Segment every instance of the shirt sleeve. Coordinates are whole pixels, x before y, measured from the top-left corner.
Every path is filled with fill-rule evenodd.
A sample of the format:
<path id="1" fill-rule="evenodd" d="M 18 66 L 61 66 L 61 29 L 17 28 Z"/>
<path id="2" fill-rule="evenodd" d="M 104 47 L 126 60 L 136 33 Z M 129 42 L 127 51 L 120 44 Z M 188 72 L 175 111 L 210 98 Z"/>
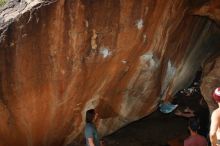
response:
<path id="1" fill-rule="evenodd" d="M 86 139 L 89 138 L 93 138 L 93 128 L 91 126 L 87 126 L 89 127 L 86 127 L 85 131 L 85 135 Z"/>

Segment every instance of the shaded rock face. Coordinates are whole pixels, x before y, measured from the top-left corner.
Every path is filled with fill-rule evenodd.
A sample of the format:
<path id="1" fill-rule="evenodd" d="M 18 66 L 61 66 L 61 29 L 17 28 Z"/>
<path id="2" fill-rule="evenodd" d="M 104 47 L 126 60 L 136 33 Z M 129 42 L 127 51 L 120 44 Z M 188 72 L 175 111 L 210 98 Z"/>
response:
<path id="1" fill-rule="evenodd" d="M 216 87 L 220 87 L 220 74 L 219 70 L 220 64 L 220 60 L 219 53 L 208 60 L 206 62 L 204 66 L 203 76 L 202 80 L 201 89 L 202 93 L 206 100 L 209 106 L 209 109 L 212 111 L 218 107 L 217 103 L 213 100 L 212 95 Z"/>
<path id="2" fill-rule="evenodd" d="M 209 109 L 212 111 L 218 107 L 215 101 L 213 100 L 212 95 L 216 87 L 220 87 L 220 74 L 219 70 L 220 64 L 220 54 L 218 50 L 220 45 L 219 42 L 219 38 L 220 14 L 220 2 L 217 0 L 211 0 L 206 3 L 198 8 L 194 9 L 193 13 L 197 15 L 208 17 L 215 22 L 218 26 L 218 28 L 214 30 L 210 38 L 206 41 L 209 46 L 208 48 L 215 48 L 218 53 L 214 53 L 216 54 L 210 56 L 202 65 L 203 69 L 202 82 L 201 87 L 201 91 L 209 106 Z"/>
<path id="3" fill-rule="evenodd" d="M 82 134 L 84 123 L 85 111 L 95 107 L 101 118 L 97 124 L 101 135 L 106 135 L 131 122 L 147 115 L 156 110 L 159 100 L 169 100 L 177 91 L 190 84 L 197 70 L 206 59 L 219 50 L 215 47 L 208 47 L 214 32 L 218 30 L 217 26 L 207 19 L 191 15 L 190 11 L 203 3 L 194 3 L 183 0 L 156 1 L 148 0 L 144 1 L 140 0 L 121 1 L 115 0 L 59 0 L 57 3 L 35 10 L 29 22 L 29 14 L 25 14 L 17 21 L 10 25 L 5 34 L 5 39 L 1 42 L 0 57 L 0 86 L 0 146 L 21 146 L 32 145 L 36 146 L 65 145 L 78 142 L 77 138 Z"/>
<path id="4" fill-rule="evenodd" d="M 213 20 L 217 23 L 220 24 L 220 2 L 217 0 L 211 0 L 209 1 L 205 4 L 200 7 L 195 9 L 194 12 L 195 15 L 205 16 L 208 17 Z"/>

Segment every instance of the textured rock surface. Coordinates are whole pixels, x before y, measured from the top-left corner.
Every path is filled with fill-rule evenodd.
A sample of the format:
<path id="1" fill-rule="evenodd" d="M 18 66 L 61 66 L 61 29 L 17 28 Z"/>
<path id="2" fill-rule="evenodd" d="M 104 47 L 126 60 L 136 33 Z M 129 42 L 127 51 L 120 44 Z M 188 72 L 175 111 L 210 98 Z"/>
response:
<path id="1" fill-rule="evenodd" d="M 207 102 L 211 111 L 218 107 L 217 106 L 216 102 L 213 101 L 212 96 L 213 92 L 215 88 L 220 86 L 220 73 L 219 69 L 220 65 L 219 57 L 220 55 L 218 50 L 220 49 L 219 41 L 219 37 L 220 13 L 220 1 L 216 0 L 211 0 L 206 3 L 198 8 L 194 9 L 193 13 L 196 15 L 205 16 L 206 16 L 215 22 L 218 26 L 218 28 L 215 27 L 210 38 L 206 41 L 208 45 L 207 44 L 207 48 L 215 48 L 217 53 L 209 57 L 209 59 L 205 62 L 203 64 L 203 74 L 201 87 L 201 91 Z"/>
<path id="2" fill-rule="evenodd" d="M 101 118 L 98 123 L 98 127 L 101 134 L 108 134 L 133 121 L 139 119 L 155 110 L 161 98 L 168 101 L 175 92 L 190 84 L 196 71 L 205 60 L 217 51 L 216 47 L 208 47 L 207 40 L 212 40 L 213 28 L 218 29 L 213 23 L 204 18 L 191 15 L 190 11 L 203 3 L 194 3 L 183 0 L 154 1 L 150 0 L 120 0 L 60 0 L 56 3 L 34 11 L 31 21 L 29 21 L 29 14 L 25 14 L 17 21 L 9 26 L 5 38 L 0 45 L 0 82 L 0 146 L 23 146 L 27 145 L 41 146 L 64 145 L 77 142 L 76 138 L 81 134 L 84 124 L 83 120 L 85 111 L 90 108 L 96 108 Z"/>
<path id="3" fill-rule="evenodd" d="M 212 99 L 212 95 L 215 88 L 220 86 L 220 70 L 219 72 L 220 64 L 220 54 L 218 54 L 207 60 L 207 61 L 204 66 L 203 75 L 202 81 L 201 88 L 202 93 L 206 100 L 209 106 L 210 110 L 213 110 L 218 107 L 217 106 L 216 102 Z"/>
<path id="4" fill-rule="evenodd" d="M 219 24 L 220 24 L 220 4 L 219 0 L 212 0 L 208 2 L 204 5 L 196 9 L 195 8 L 194 14 L 204 16 L 206 16 L 213 20 Z"/>

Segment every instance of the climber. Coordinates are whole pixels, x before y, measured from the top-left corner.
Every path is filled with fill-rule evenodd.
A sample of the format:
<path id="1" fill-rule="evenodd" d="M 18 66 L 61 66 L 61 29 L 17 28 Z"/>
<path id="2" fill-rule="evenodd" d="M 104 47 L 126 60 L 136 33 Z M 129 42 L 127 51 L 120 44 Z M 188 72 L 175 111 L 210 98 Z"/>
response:
<path id="1" fill-rule="evenodd" d="M 188 118 L 192 118 L 193 117 L 197 119 L 198 121 L 200 126 L 198 130 L 198 133 L 203 136 L 209 141 L 208 135 L 209 131 L 209 127 L 210 121 L 209 119 L 210 115 L 207 104 L 204 99 L 203 97 L 199 100 L 199 104 L 198 106 L 193 109 L 195 110 L 193 110 L 187 106 L 183 111 L 182 111 L 178 109 L 175 111 L 175 115 L 184 117 Z"/>
<path id="2" fill-rule="evenodd" d="M 213 97 L 214 99 L 218 104 L 218 108 L 213 111 L 212 114 L 211 119 L 210 134 L 209 132 L 210 139 L 212 146 L 220 145 L 220 87 L 219 87 L 215 89 L 213 93 Z"/>
<path id="3" fill-rule="evenodd" d="M 188 124 L 188 128 L 190 132 L 190 136 L 184 140 L 184 146 L 207 146 L 207 144 L 208 144 L 206 139 L 204 138 L 206 137 L 204 137 L 197 133 L 197 132 L 199 128 L 199 123 L 197 119 L 195 118 L 190 118 Z"/>
<path id="4" fill-rule="evenodd" d="M 86 114 L 86 122 L 85 129 L 84 133 L 85 131 L 86 146 L 101 146 L 105 145 L 103 143 L 103 141 L 100 141 L 98 133 L 95 125 L 95 121 L 97 120 L 98 115 L 94 109 L 91 109 L 87 111 Z"/>

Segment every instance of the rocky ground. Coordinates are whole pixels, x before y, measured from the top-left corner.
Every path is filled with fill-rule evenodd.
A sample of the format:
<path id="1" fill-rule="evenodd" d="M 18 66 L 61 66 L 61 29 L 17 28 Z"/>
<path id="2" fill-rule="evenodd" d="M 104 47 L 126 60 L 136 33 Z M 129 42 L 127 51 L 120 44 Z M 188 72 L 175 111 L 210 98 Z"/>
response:
<path id="1" fill-rule="evenodd" d="M 158 110 L 156 111 L 150 115 L 140 120 L 130 124 L 123 128 L 122 128 L 113 134 L 108 136 L 104 138 L 106 143 L 106 146 L 169 146 L 183 146 L 183 140 L 189 135 L 187 127 L 188 118 L 178 116 L 174 115 L 175 111 L 169 114 L 166 114 L 162 113 Z M 175 104 L 179 104 L 178 110 L 188 107 L 195 111 L 196 111 L 196 108 L 202 107 L 199 103 L 200 99 L 202 98 L 201 94 L 197 93 L 190 96 L 189 95 L 179 94 L 177 96 L 173 101 Z"/>
<path id="2" fill-rule="evenodd" d="M 172 146 L 184 145 L 183 144 L 183 140 L 187 137 L 188 133 L 187 128 L 187 119 L 182 117 L 179 117 L 173 114 L 174 113 L 168 114 L 164 114 L 162 113 L 158 110 L 147 117 L 143 119 L 128 125 L 125 127 L 119 130 L 115 133 L 109 136 L 105 137 L 106 145 L 109 146 L 164 146 L 169 143 Z"/>
<path id="3" fill-rule="evenodd" d="M 200 112 L 200 114 L 197 113 L 197 116 L 202 116 L 202 121 L 207 120 L 209 121 L 210 117 L 207 104 L 201 100 L 203 98 L 198 89 L 195 93 L 191 93 L 184 91 L 186 93 L 179 92 L 175 97 L 172 102 L 174 104 L 178 104 L 177 109 L 172 112 L 168 114 L 161 113 L 159 109 L 154 112 L 150 115 L 142 119 L 132 123 L 120 129 L 114 133 L 110 135 L 103 138 L 105 142 L 105 146 L 183 146 L 184 139 L 188 137 L 189 133 L 187 125 L 188 123 L 188 118 L 176 115 L 177 111 L 184 111 L 184 109 L 189 108 L 195 112 L 193 113 Z M 209 128 L 209 123 L 204 126 L 208 125 Z M 205 122 L 200 122 L 203 123 Z"/>

